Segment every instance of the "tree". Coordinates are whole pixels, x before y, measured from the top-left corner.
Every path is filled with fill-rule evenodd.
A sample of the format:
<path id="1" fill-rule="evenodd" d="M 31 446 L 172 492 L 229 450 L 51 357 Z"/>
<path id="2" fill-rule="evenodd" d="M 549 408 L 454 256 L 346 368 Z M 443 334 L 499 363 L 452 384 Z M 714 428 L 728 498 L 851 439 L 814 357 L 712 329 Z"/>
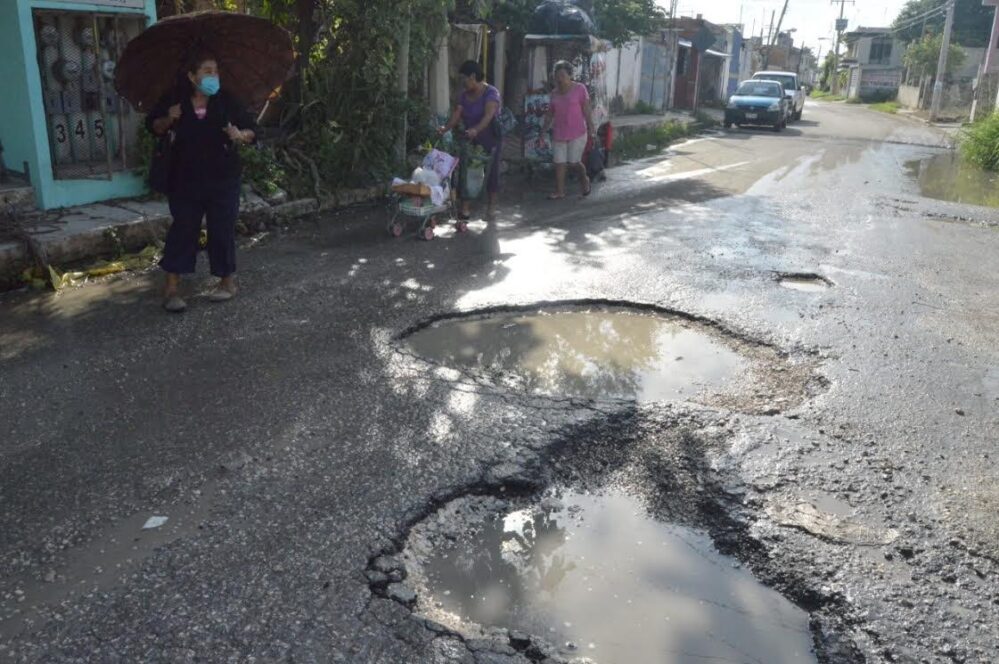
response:
<path id="1" fill-rule="evenodd" d="M 981 0 L 956 0 L 953 39 L 954 43 L 969 47 L 983 47 L 989 44 L 994 14 L 994 8 L 983 6 Z M 895 19 L 894 26 L 906 26 L 898 31 L 898 36 L 902 41 L 911 42 L 921 39 L 924 31 L 924 21 L 914 19 L 927 12 L 939 8 L 942 4 L 942 0 L 909 0 Z M 942 33 L 945 17 L 942 12 L 925 20 L 926 31 L 936 34 Z"/>
<path id="2" fill-rule="evenodd" d="M 665 11 L 653 0 L 593 0 L 593 17 L 597 23 L 600 36 L 611 41 L 616 47 L 631 41 L 634 37 L 653 34 L 665 28 L 667 20 Z"/>
<path id="3" fill-rule="evenodd" d="M 820 81 L 820 88 L 825 91 L 831 90 L 833 79 L 834 69 L 836 65 L 836 61 L 834 53 L 830 51 L 827 54 L 822 65 Z"/>
<path id="4" fill-rule="evenodd" d="M 913 72 L 921 76 L 928 75 L 932 77 L 936 76 L 942 41 L 942 35 L 927 35 L 921 39 L 910 44 L 905 53 L 903 59 L 904 64 Z M 966 52 L 958 46 L 952 44 L 949 50 L 947 68 L 947 73 L 951 73 L 962 66 L 967 58 Z"/>

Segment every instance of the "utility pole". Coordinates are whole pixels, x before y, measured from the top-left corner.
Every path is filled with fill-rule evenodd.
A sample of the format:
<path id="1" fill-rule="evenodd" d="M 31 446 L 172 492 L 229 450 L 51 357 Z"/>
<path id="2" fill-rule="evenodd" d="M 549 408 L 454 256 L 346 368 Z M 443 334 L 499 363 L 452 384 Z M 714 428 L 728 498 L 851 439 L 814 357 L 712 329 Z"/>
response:
<path id="1" fill-rule="evenodd" d="M 773 47 L 774 39 L 774 31 L 773 33 L 774 26 L 775 10 L 772 12 L 765 49 L 766 49 L 763 55 L 764 60 L 763 63 L 763 69 L 765 70 L 769 67 L 770 55 Z"/>
<path id="2" fill-rule="evenodd" d="M 834 95 L 839 94 L 839 50 L 841 42 L 844 25 L 845 5 L 848 0 L 839 0 L 840 4 L 840 15 L 836 27 L 837 34 L 834 52 L 833 65 L 833 77 L 832 92 Z M 836 0 L 832 0 L 834 5 Z"/>
<path id="3" fill-rule="evenodd" d="M 773 29 L 773 14 L 771 19 L 772 35 L 765 59 L 764 69 L 769 68 L 770 56 L 773 49 L 779 40 L 780 30 L 789 4 L 789 0 L 785 0 L 780 17 L 778 21 L 775 29 Z"/>
<path id="4" fill-rule="evenodd" d="M 774 42 L 775 47 L 779 41 L 780 32 L 789 2 L 789 0 L 785 0 L 779 20 L 775 31 Z M 788 70 L 791 56 L 791 50 L 793 47 L 793 38 L 789 47 L 787 60 L 785 64 Z"/>
<path id="5" fill-rule="evenodd" d="M 929 118 L 931 122 L 935 122 L 941 108 L 944 84 L 947 68 L 949 51 L 953 27 L 955 10 L 955 0 L 949 0 L 946 17 L 934 88 Z"/>

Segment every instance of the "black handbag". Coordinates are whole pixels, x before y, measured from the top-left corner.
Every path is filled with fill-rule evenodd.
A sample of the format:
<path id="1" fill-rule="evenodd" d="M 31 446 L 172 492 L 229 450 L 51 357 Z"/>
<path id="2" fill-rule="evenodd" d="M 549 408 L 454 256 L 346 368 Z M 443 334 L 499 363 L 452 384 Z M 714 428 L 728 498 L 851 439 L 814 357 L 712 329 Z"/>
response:
<path id="1" fill-rule="evenodd" d="M 170 184 L 173 146 L 175 139 L 175 132 L 171 130 L 156 138 L 150 163 L 148 178 L 149 187 L 154 191 L 166 195 L 170 193 Z"/>

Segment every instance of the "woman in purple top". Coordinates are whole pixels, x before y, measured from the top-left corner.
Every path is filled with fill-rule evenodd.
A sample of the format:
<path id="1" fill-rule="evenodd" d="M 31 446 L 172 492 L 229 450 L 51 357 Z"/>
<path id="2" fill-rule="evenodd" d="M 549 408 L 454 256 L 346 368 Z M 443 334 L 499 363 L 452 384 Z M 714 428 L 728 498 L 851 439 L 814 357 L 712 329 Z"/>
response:
<path id="1" fill-rule="evenodd" d="M 494 215 L 499 187 L 501 148 L 502 141 L 497 120 L 501 104 L 501 98 L 498 89 L 485 83 L 483 70 L 476 61 L 467 61 L 458 69 L 464 87 L 458 103 L 448 123 L 439 130 L 441 135 L 462 124 L 465 130 L 465 135 L 472 143 L 480 146 L 491 155 L 488 178 L 486 184 L 488 195 L 488 216 Z M 470 217 L 470 201 L 463 200 L 459 219 L 466 220 Z"/>

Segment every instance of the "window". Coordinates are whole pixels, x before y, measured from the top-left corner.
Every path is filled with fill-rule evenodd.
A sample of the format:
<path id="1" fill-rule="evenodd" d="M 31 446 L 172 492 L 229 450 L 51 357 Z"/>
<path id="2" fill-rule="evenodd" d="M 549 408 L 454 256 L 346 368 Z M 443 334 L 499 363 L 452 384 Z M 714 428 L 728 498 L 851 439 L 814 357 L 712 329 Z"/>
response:
<path id="1" fill-rule="evenodd" d="M 869 64 L 890 64 L 892 52 L 893 42 L 891 38 L 876 38 L 872 41 L 869 60 Z"/>

